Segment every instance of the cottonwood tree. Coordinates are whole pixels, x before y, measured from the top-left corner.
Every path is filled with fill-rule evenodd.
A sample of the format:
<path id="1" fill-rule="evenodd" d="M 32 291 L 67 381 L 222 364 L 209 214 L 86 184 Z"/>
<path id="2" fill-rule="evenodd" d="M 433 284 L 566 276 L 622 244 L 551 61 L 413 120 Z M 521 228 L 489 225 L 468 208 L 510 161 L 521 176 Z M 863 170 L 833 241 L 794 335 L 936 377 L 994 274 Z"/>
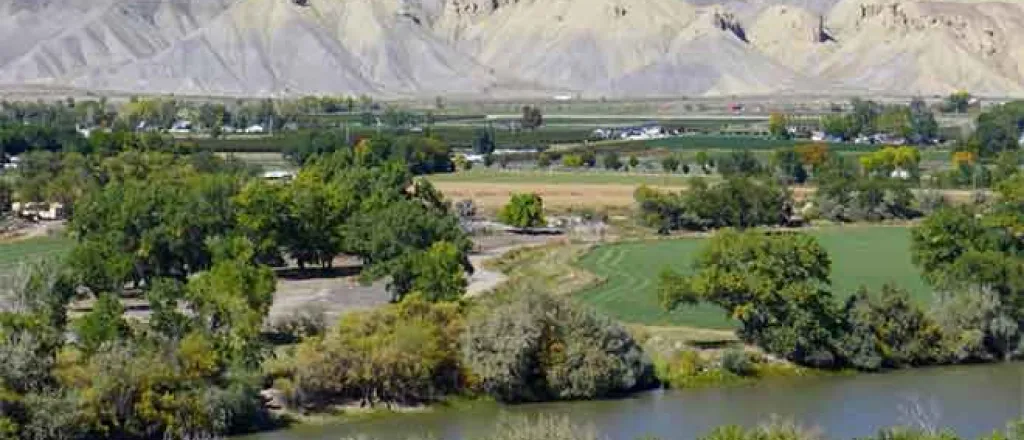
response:
<path id="1" fill-rule="evenodd" d="M 500 211 L 498 215 L 499 221 L 508 225 L 518 228 L 528 228 L 542 226 L 545 222 L 543 211 L 543 201 L 541 197 L 535 193 L 514 194 L 506 205 Z"/>

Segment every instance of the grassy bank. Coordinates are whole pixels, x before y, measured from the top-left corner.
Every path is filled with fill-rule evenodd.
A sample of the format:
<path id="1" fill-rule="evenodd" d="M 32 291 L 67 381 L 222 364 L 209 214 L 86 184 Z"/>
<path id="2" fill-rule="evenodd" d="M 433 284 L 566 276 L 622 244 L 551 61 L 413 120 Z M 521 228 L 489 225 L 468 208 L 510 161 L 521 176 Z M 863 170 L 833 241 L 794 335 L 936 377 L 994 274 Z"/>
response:
<path id="1" fill-rule="evenodd" d="M 703 239 L 680 239 L 608 245 L 596 248 L 579 261 L 579 265 L 605 280 L 599 286 L 579 292 L 578 297 L 602 312 L 625 322 L 652 325 L 680 325 L 706 328 L 729 329 L 734 325 L 719 308 L 704 304 L 668 312 L 660 306 L 657 293 L 657 275 L 664 269 L 687 270 L 703 243 Z M 910 234 L 907 228 L 883 226 L 855 226 L 830 228 L 808 232 L 819 240 L 832 257 L 832 278 L 834 289 L 841 296 L 852 295 L 861 285 L 876 290 L 886 283 L 892 283 L 909 291 L 915 300 L 922 304 L 931 300 L 931 293 L 912 264 L 910 254 Z"/>
<path id="2" fill-rule="evenodd" d="M 73 240 L 63 237 L 39 237 L 27 239 L 0 243 L 0 272 L 12 270 L 21 264 L 51 257 L 58 257 L 68 252 L 73 244 Z"/>

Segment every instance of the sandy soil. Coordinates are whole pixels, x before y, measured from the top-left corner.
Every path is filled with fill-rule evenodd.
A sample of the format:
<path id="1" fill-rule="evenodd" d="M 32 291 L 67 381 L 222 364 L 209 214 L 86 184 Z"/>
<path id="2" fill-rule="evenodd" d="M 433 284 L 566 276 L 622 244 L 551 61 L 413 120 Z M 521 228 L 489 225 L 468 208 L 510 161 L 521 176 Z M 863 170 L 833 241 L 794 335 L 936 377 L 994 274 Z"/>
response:
<path id="1" fill-rule="evenodd" d="M 386 292 L 386 283 L 382 281 L 368 286 L 361 285 L 358 280 L 358 269 L 354 261 L 339 258 L 335 263 L 337 269 L 326 273 L 300 276 L 293 271 L 283 270 L 278 272 L 278 283 L 273 305 L 268 318 L 271 322 L 288 316 L 304 309 L 311 309 L 323 312 L 329 324 L 345 313 L 377 307 L 389 303 L 392 297 Z M 486 269 L 483 262 L 498 257 L 509 251 L 520 247 L 546 243 L 552 236 L 529 236 L 505 234 L 474 237 L 475 251 L 470 260 L 476 270 L 469 280 L 468 295 L 477 295 L 490 291 L 506 279 L 503 273 Z"/>
<path id="2" fill-rule="evenodd" d="M 546 210 L 563 211 L 572 208 L 628 208 L 634 205 L 633 193 L 639 185 L 623 184 L 580 184 L 570 183 L 558 184 L 510 183 L 460 182 L 438 182 L 433 184 L 451 200 L 472 199 L 481 210 L 494 213 L 507 203 L 513 193 L 538 193 L 543 199 Z M 792 187 L 795 199 L 802 200 L 813 193 L 814 189 L 805 187 Z M 679 191 L 686 188 L 677 186 L 666 186 L 658 188 L 673 191 Z"/>
<path id="3" fill-rule="evenodd" d="M 633 194 L 637 185 L 607 184 L 537 184 L 528 182 L 511 184 L 505 183 L 501 184 L 477 182 L 439 182 L 434 185 L 451 200 L 472 199 L 479 208 L 489 212 L 496 211 L 506 204 L 512 194 L 526 192 L 540 194 L 547 209 L 562 210 L 573 208 L 627 207 L 633 205 Z M 682 188 L 668 188 L 676 191 Z"/>

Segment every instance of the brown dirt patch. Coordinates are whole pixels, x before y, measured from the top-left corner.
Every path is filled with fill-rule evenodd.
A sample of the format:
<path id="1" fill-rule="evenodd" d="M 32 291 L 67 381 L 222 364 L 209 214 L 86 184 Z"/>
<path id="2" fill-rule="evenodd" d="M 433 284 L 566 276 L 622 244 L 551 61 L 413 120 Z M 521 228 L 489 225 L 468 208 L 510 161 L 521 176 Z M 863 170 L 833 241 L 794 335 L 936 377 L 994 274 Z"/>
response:
<path id="1" fill-rule="evenodd" d="M 536 193 L 542 197 L 546 210 L 563 211 L 572 208 L 629 208 L 634 204 L 633 193 L 639 185 L 613 184 L 579 184 L 567 183 L 561 184 L 511 183 L 460 182 L 438 182 L 433 184 L 445 194 L 449 200 L 473 199 L 478 207 L 486 212 L 495 212 L 507 203 L 513 193 Z M 815 190 L 807 187 L 793 187 L 792 190 L 797 200 L 803 200 Z M 679 191 L 686 187 L 673 186 L 660 187 L 665 190 Z"/>

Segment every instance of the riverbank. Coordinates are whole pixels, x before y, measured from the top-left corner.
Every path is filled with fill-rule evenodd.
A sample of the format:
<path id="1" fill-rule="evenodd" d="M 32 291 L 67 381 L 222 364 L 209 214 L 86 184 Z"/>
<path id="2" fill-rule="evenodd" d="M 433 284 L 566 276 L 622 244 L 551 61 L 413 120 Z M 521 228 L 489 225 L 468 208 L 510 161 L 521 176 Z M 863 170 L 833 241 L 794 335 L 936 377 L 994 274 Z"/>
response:
<path id="1" fill-rule="evenodd" d="M 623 399 L 516 405 L 483 404 L 469 407 L 437 408 L 432 411 L 301 426 L 247 436 L 243 440 L 334 440 L 352 438 L 388 440 L 430 439 L 445 440 L 474 440 L 492 438 L 496 424 L 511 417 L 567 416 L 575 425 L 591 427 L 603 438 L 611 440 L 630 440 L 655 437 L 666 440 L 699 438 L 720 426 L 733 425 L 756 427 L 773 420 L 789 421 L 834 438 L 863 438 L 875 435 L 882 428 L 897 426 L 933 429 L 948 428 L 964 438 L 973 438 L 1003 429 L 1008 421 L 1019 419 L 1023 402 L 1021 380 L 1024 370 L 1020 364 L 992 364 L 984 365 L 914 369 L 881 374 L 789 378 L 760 382 L 756 386 L 712 387 L 651 391 Z"/>

